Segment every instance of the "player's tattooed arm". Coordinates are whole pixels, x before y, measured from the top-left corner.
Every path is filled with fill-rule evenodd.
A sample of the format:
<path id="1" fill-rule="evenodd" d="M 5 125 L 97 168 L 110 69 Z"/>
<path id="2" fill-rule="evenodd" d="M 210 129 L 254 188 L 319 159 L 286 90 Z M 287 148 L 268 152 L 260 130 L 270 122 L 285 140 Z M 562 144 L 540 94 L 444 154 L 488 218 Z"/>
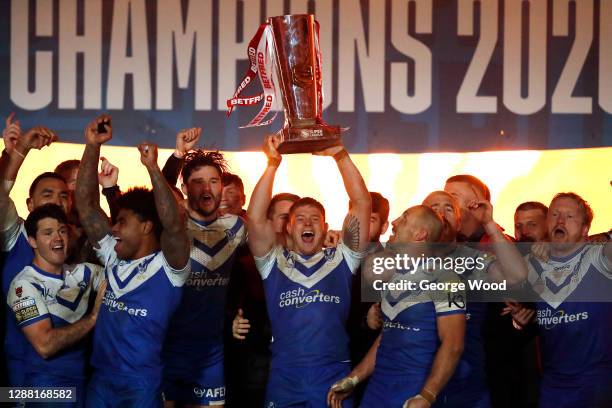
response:
<path id="1" fill-rule="evenodd" d="M 360 238 L 360 222 L 358 218 L 353 214 L 349 213 L 345 218 L 342 230 L 343 242 L 347 246 L 352 250 L 357 251 L 359 248 Z"/>
<path id="2" fill-rule="evenodd" d="M 97 167 L 100 156 L 100 149 L 101 145 L 112 138 L 112 129 L 110 126 L 110 117 L 103 115 L 89 123 L 85 130 L 86 146 L 83 154 L 78 173 L 75 191 L 75 203 L 80 221 L 90 241 L 96 245 L 103 238 L 110 233 L 110 227 L 108 218 L 100 206 L 100 201 L 98 185 L 98 176 Z M 105 125 L 106 133 L 99 132 L 98 123 L 109 123 Z"/>
<path id="3" fill-rule="evenodd" d="M 163 253 L 166 260 L 171 267 L 178 270 L 183 269 L 189 260 L 190 250 L 190 244 L 185 223 L 186 221 L 185 214 L 178 202 L 157 163 L 158 148 L 155 144 L 143 143 L 138 146 L 141 156 L 141 161 L 146 167 L 151 179 L 156 208 L 163 227 L 160 244 Z"/>
<path id="4" fill-rule="evenodd" d="M 345 220 L 343 228 L 343 243 L 354 251 L 363 251 L 367 246 L 369 239 L 369 221 L 371 214 L 371 201 L 369 192 L 359 171 L 342 145 L 337 145 L 314 154 L 320 155 L 331 156 L 335 159 L 342 177 L 345 188 L 350 200 L 349 213 Z"/>

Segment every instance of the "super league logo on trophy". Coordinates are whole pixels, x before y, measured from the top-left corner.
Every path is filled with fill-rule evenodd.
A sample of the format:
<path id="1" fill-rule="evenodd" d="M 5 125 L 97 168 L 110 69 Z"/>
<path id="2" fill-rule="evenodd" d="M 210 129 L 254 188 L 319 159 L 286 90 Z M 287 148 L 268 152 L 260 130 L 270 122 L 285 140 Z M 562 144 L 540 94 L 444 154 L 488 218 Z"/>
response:
<path id="1" fill-rule="evenodd" d="M 322 107 L 323 103 L 321 54 L 318 38 L 318 24 L 312 15 L 287 15 L 268 18 L 267 23 L 260 26 L 248 49 L 250 65 L 249 71 L 233 95 L 227 102 L 229 117 L 235 106 L 256 104 L 265 101 L 260 111 L 245 127 L 269 125 L 276 118 L 276 113 L 268 120 L 264 120 L 270 113 L 276 99 L 281 99 L 286 119 L 283 128 L 278 132 L 281 137 L 279 153 L 304 153 L 317 151 L 338 144 L 341 131 L 340 127 L 325 124 L 322 119 Z M 242 92 L 251 82 L 258 75 L 264 91 L 259 95 L 248 97 L 241 97 Z"/>

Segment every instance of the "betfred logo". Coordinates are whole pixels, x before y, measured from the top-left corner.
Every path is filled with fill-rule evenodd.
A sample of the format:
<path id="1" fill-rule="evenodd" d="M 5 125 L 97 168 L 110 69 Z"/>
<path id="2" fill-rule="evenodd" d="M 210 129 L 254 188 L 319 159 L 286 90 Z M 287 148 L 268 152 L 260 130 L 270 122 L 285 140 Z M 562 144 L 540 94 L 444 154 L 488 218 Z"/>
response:
<path id="1" fill-rule="evenodd" d="M 23 292 L 23 290 L 21 286 L 15 289 L 16 296 L 20 298 L 22 296 Z"/>

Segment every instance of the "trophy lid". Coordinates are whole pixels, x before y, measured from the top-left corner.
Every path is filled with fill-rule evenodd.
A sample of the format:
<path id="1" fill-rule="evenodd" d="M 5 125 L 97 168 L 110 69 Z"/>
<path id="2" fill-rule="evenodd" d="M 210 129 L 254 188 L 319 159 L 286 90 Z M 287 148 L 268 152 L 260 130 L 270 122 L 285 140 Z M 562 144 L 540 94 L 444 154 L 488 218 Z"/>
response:
<path id="1" fill-rule="evenodd" d="M 274 20 L 275 22 L 284 21 L 285 23 L 294 22 L 300 20 L 310 19 L 314 20 L 315 15 L 311 14 L 287 14 L 289 15 L 285 15 L 270 17 L 268 17 L 268 24 L 272 24 Z"/>

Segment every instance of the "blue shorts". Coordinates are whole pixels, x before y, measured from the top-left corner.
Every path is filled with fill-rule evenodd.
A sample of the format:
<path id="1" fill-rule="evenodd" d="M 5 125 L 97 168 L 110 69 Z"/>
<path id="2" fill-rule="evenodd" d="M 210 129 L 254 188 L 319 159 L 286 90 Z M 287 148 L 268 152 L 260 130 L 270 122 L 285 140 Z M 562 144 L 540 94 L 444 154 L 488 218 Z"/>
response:
<path id="1" fill-rule="evenodd" d="M 87 387 L 86 404 L 87 408 L 137 407 L 141 408 L 163 408 L 163 403 L 159 381 L 140 377 L 122 376 L 104 377 L 94 373 Z"/>
<path id="2" fill-rule="evenodd" d="M 186 372 L 190 376 L 187 378 L 171 378 L 165 377 L 163 381 L 163 386 L 164 400 L 169 401 L 180 402 L 185 404 L 196 405 L 220 405 L 225 403 L 225 389 L 223 359 L 211 365 L 195 370 L 191 369 Z"/>
<path id="3" fill-rule="evenodd" d="M 327 394 L 332 385 L 337 381 L 347 376 L 350 371 L 350 363 L 336 363 L 322 366 L 310 367 L 288 367 L 284 368 L 272 367 L 268 380 L 265 407 L 284 408 L 327 408 Z M 343 408 L 353 408 L 352 397 L 343 401 Z"/>
<path id="4" fill-rule="evenodd" d="M 401 407 L 406 400 L 419 393 L 423 386 L 426 378 L 405 377 L 376 375 L 376 370 L 370 379 L 364 393 L 361 403 L 361 408 L 394 408 Z"/>

